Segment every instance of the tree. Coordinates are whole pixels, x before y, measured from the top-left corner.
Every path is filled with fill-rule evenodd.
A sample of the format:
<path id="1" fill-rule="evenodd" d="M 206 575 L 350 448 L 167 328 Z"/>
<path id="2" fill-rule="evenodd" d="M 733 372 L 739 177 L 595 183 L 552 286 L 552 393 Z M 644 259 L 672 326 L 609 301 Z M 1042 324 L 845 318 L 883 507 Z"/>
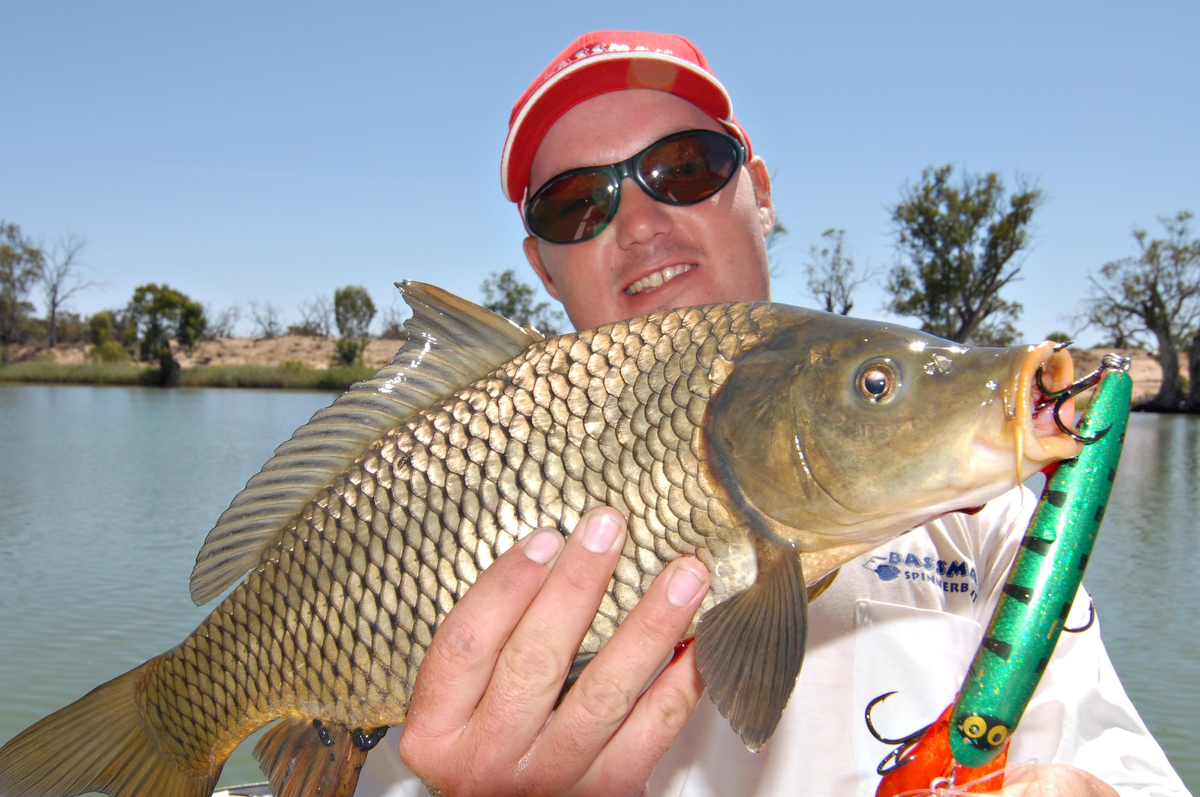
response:
<path id="1" fill-rule="evenodd" d="M 330 336 L 332 329 L 332 321 L 334 313 L 333 306 L 328 296 L 319 296 L 310 301 L 302 303 L 299 307 L 301 322 L 288 327 L 288 334 L 323 337 Z"/>
<path id="2" fill-rule="evenodd" d="M 1021 263 L 1013 259 L 1028 246 L 1030 221 L 1043 196 L 1040 190 L 1020 186 L 1004 206 L 1005 187 L 996 172 L 981 176 L 965 173 L 957 185 L 951 184 L 952 166 L 924 170 L 919 185 L 907 188 L 893 212 L 898 248 L 908 260 L 895 266 L 886 285 L 892 297 L 888 308 L 898 314 L 919 317 L 925 331 L 956 341 L 998 345 L 1010 343 L 1017 335 L 1014 325 L 1023 307 L 1000 297 L 1001 290 L 1018 275 Z"/>
<path id="3" fill-rule="evenodd" d="M 1160 217 L 1167 234 L 1164 238 L 1151 239 L 1145 230 L 1135 229 L 1133 234 L 1139 249 L 1139 254 L 1105 263 L 1098 276 L 1089 277 L 1091 288 L 1085 303 L 1087 318 L 1112 320 L 1101 328 L 1124 330 L 1129 340 L 1141 342 L 1151 335 L 1157 350 L 1155 356 L 1162 369 L 1162 383 L 1157 396 L 1139 406 L 1142 410 L 1177 411 L 1184 407 L 1200 412 L 1200 394 L 1195 387 L 1200 371 L 1190 370 L 1191 394 L 1185 402 L 1178 361 L 1181 346 L 1191 345 L 1200 317 L 1200 238 L 1190 238 L 1190 212 L 1182 211 L 1172 218 Z"/>
<path id="4" fill-rule="evenodd" d="M 45 261 L 43 251 L 23 235 L 18 225 L 0 221 L 0 347 L 23 339 L 24 325 L 34 308 L 27 300 L 28 292 L 42 276 Z"/>
<path id="5" fill-rule="evenodd" d="M 362 339 L 367 337 L 370 323 L 375 316 L 376 310 L 374 303 L 366 289 L 361 286 L 350 285 L 335 291 L 334 300 L 334 312 L 335 322 L 340 336 L 345 339 Z"/>
<path id="6" fill-rule="evenodd" d="M 362 355 L 365 349 L 369 332 L 369 326 L 376 312 L 374 303 L 366 289 L 361 286 L 350 285 L 335 291 L 333 304 L 334 318 L 340 337 L 335 346 L 334 362 L 348 366 L 361 361 Z"/>
<path id="7" fill-rule="evenodd" d="M 204 313 L 207 322 L 203 337 L 207 340 L 233 337 L 237 324 L 241 316 L 240 306 L 236 303 L 219 312 L 210 306 L 205 306 Z"/>
<path id="8" fill-rule="evenodd" d="M 789 231 L 782 222 L 776 219 L 771 230 L 766 236 L 765 241 L 768 257 L 770 276 L 775 279 L 782 275 L 782 268 L 778 263 L 778 255 L 784 236 L 788 235 Z"/>
<path id="9" fill-rule="evenodd" d="M 845 230 L 829 228 L 821 234 L 826 243 L 820 246 L 814 244 L 810 246 L 810 259 L 805 265 L 809 293 L 813 296 L 826 312 L 848 315 L 853 307 L 853 291 L 874 276 L 871 270 L 857 275 L 854 260 L 846 253 L 844 242 Z"/>
<path id="10" fill-rule="evenodd" d="M 250 315 L 254 328 L 253 335 L 259 339 L 269 339 L 280 336 L 283 330 L 280 309 L 276 306 L 269 302 L 259 303 L 255 301 L 250 301 Z"/>
<path id="11" fill-rule="evenodd" d="M 545 334 L 551 336 L 560 334 L 560 324 L 564 324 L 561 314 L 551 309 L 551 305 L 549 301 L 534 302 L 536 289 L 518 279 L 513 268 L 499 273 L 494 272 L 480 284 L 485 301 L 482 306 L 518 324 L 532 326 Z"/>
<path id="12" fill-rule="evenodd" d="M 394 303 L 383 312 L 381 317 L 382 329 L 380 336 L 382 339 L 399 340 L 407 340 L 407 334 L 403 324 L 410 314 Z"/>
<path id="13" fill-rule="evenodd" d="M 84 279 L 80 272 L 84 267 L 80 260 L 80 256 L 87 242 L 77 235 L 67 234 L 58 241 L 51 251 L 48 261 L 44 266 L 40 279 L 44 297 L 48 328 L 47 335 L 49 348 L 54 348 L 58 340 L 59 313 L 67 301 L 78 292 L 97 286 L 94 281 Z"/>
<path id="14" fill-rule="evenodd" d="M 191 348 L 203 335 L 207 323 L 201 304 L 166 285 L 161 286 L 152 283 L 137 287 L 126 311 L 128 326 L 126 334 L 139 344 L 139 358 L 144 362 L 159 362 L 158 379 L 160 384 L 167 385 L 176 382 L 180 366 L 172 357 L 171 340 L 186 348 Z"/>

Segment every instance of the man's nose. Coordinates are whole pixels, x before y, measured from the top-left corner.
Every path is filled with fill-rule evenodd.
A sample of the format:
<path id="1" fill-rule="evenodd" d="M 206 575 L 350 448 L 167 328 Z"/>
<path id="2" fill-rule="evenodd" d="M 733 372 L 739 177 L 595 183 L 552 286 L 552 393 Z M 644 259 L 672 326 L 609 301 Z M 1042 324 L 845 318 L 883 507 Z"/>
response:
<path id="1" fill-rule="evenodd" d="M 620 184 L 620 202 L 617 213 L 612 222 L 616 229 L 619 244 L 623 249 L 636 244 L 650 243 L 656 235 L 669 233 L 673 228 L 673 219 L 670 212 L 670 206 L 651 197 L 631 178 L 626 177 Z"/>

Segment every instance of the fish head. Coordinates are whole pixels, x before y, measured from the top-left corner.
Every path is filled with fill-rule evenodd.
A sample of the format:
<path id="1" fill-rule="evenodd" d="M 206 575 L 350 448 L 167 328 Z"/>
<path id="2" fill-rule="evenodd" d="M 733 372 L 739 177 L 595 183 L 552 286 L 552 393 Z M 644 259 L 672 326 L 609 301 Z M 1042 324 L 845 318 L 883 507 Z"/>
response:
<path id="1" fill-rule="evenodd" d="M 1080 444 L 1057 428 L 1049 407 L 1036 412 L 1042 386 L 1052 392 L 1072 383 L 1071 357 L 1050 343 L 1006 348 L 970 347 L 899 326 L 789 308 L 787 319 L 771 337 L 745 353 L 710 406 L 706 430 L 713 450 L 714 471 L 753 523 L 769 536 L 806 552 L 841 550 L 843 561 L 939 515 L 984 504 L 1055 461 L 1078 455 Z"/>

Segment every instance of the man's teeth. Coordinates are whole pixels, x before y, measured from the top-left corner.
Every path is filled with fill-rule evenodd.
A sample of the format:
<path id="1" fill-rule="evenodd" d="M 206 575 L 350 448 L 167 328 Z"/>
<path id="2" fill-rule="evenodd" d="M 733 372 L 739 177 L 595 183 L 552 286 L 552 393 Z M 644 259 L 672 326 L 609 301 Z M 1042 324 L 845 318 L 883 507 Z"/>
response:
<path id="1" fill-rule="evenodd" d="M 695 266 L 692 264 L 682 264 L 671 266 L 640 279 L 625 289 L 626 295 L 636 295 L 648 288 L 656 288 L 677 276 L 691 270 Z"/>

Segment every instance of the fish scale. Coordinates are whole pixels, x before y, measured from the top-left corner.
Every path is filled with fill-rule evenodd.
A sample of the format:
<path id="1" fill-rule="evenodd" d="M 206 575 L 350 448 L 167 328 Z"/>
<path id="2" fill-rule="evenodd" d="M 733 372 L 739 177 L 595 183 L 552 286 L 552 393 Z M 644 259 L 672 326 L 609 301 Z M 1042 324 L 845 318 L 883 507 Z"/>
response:
<path id="1" fill-rule="evenodd" d="M 1073 440 L 1055 446 L 1028 439 L 1030 419 L 1005 416 L 993 394 L 1002 388 L 1028 404 L 1028 363 L 1052 356 L 1035 348 L 972 351 L 914 331 L 770 304 L 732 304 L 674 310 L 548 339 L 435 288 L 408 283 L 401 287 L 415 313 L 394 364 L 353 388 L 295 433 L 231 503 L 201 548 L 190 587 L 198 604 L 234 588 L 184 642 L 34 725 L 0 749 L 0 793 L 12 797 L 105 791 L 124 796 L 207 796 L 230 752 L 250 733 L 278 718 L 254 751 L 278 794 L 348 796 L 381 728 L 404 721 L 420 665 L 442 620 L 487 567 L 532 529 L 549 525 L 569 534 L 589 508 L 609 505 L 628 518 L 628 536 L 607 589 L 581 642 L 574 672 L 609 639 L 667 563 L 681 556 L 696 556 L 713 575 L 694 622 L 697 666 L 718 708 L 752 750 L 762 746 L 777 725 L 803 659 L 807 591 L 818 595 L 840 563 L 956 505 L 975 506 L 1007 488 L 1025 470 L 1075 452 Z M 900 399 L 888 407 L 858 387 L 865 369 L 888 369 Z M 871 457 L 899 445 L 957 456 L 949 463 Z M 923 368 L 933 353 L 955 363 L 954 371 Z M 1015 451 L 1018 467 L 991 452 L 977 462 L 972 451 Z M 839 446 L 852 428 L 856 447 Z"/>
<path id="2" fill-rule="evenodd" d="M 188 771 L 207 772 L 211 754 L 272 719 L 321 706 L 320 715 L 353 729 L 402 723 L 420 663 L 439 624 L 484 568 L 534 527 L 548 526 L 570 531 L 589 508 L 609 504 L 628 517 L 630 533 L 612 582 L 579 650 L 596 653 L 670 559 L 697 553 L 697 546 L 722 530 L 720 520 L 706 511 L 714 493 L 698 466 L 699 427 L 690 417 L 702 416 L 704 400 L 718 386 L 700 370 L 757 341 L 771 320 L 766 307 L 734 306 L 701 313 L 669 313 L 658 323 L 633 324 L 622 342 L 625 357 L 612 357 L 609 335 L 590 333 L 545 341 L 482 381 L 388 434 L 311 506 L 262 565 L 146 681 L 143 710 L 162 719 L 156 729 L 179 744 L 171 753 Z M 703 351 L 709 328 L 727 328 L 739 346 Z M 679 396 L 664 388 L 673 383 L 687 387 Z M 688 494 L 706 496 L 701 504 L 689 502 Z"/>

